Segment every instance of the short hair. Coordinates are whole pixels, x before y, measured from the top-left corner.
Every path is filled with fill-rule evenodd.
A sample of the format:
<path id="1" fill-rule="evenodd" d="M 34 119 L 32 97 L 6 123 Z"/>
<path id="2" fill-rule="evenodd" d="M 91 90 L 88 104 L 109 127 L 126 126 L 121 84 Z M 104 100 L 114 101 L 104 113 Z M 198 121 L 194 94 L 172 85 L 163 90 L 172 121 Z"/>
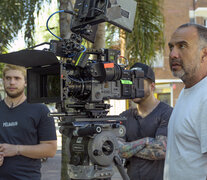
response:
<path id="1" fill-rule="evenodd" d="M 205 46 L 207 45 L 207 29 L 206 27 L 199 24 L 193 23 L 187 23 L 185 24 L 184 24 L 178 27 L 177 30 L 184 28 L 190 27 L 194 27 L 197 31 L 200 42 L 201 40 L 202 46 L 204 42 Z"/>
<path id="2" fill-rule="evenodd" d="M 3 69 L 3 77 L 5 77 L 6 72 L 10 70 L 16 70 L 21 71 L 24 77 L 24 78 L 26 82 L 26 68 L 22 66 L 19 66 L 10 64 L 6 64 Z"/>

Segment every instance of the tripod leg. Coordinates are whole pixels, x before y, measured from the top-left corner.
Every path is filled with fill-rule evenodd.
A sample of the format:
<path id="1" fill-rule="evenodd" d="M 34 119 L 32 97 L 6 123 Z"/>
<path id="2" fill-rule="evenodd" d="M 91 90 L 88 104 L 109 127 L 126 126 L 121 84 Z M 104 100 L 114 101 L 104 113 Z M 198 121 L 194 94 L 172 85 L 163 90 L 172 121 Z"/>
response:
<path id="1" fill-rule="evenodd" d="M 114 155 L 114 161 L 116 166 L 119 171 L 120 175 L 122 176 L 123 180 L 130 180 L 129 176 L 128 175 L 125 171 L 121 161 L 120 157 L 116 155 L 115 157 Z"/>

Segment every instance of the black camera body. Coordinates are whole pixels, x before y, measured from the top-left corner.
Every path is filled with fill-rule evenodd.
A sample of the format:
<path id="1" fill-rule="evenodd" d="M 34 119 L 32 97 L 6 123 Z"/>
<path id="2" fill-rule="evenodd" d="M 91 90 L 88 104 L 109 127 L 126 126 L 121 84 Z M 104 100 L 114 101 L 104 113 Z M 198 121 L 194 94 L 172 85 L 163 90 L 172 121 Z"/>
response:
<path id="1" fill-rule="evenodd" d="M 28 83 L 27 89 L 29 102 L 34 103 L 38 102 L 49 103 L 53 102 L 62 104 L 62 108 L 61 111 L 65 113 L 70 112 L 70 108 L 74 109 L 78 117 L 81 114 L 86 117 L 94 118 L 95 117 L 105 116 L 107 114 L 101 114 L 108 108 L 104 104 L 104 100 L 115 99 L 131 99 L 144 96 L 143 81 L 143 71 L 139 70 L 128 70 L 117 64 L 117 62 L 119 55 L 119 51 L 108 49 L 102 49 L 100 50 L 86 50 L 82 55 L 78 52 L 75 58 L 69 58 L 65 61 L 53 65 L 42 67 L 35 67 L 28 69 L 27 73 Z M 92 61 L 88 59 L 91 54 L 96 55 L 97 59 Z"/>

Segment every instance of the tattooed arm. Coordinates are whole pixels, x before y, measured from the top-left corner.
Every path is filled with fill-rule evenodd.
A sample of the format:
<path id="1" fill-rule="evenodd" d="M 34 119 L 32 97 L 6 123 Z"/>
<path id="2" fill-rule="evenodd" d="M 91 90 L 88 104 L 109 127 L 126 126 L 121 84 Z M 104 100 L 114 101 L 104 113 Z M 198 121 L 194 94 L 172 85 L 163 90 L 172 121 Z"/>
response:
<path id="1" fill-rule="evenodd" d="M 140 158 L 151 160 L 160 160 L 165 158 L 166 149 L 167 143 L 167 137 L 165 136 L 158 136 L 155 138 L 149 138 L 151 137 L 142 138 L 142 139 L 131 142 L 124 142 L 119 140 L 119 155 L 124 158 L 129 158 L 135 155 L 136 156 Z"/>
<path id="2" fill-rule="evenodd" d="M 145 148 L 144 148 L 137 153 L 136 154 L 135 156 L 145 159 L 152 160 L 161 160 L 165 158 L 166 149 L 167 143 L 167 137 L 165 136 L 156 136 L 156 138 L 150 138 L 151 140 L 150 142 L 146 144 Z"/>
<path id="3" fill-rule="evenodd" d="M 144 147 L 145 149 L 146 144 L 148 144 L 150 140 L 149 138 L 142 138 L 144 139 L 140 139 L 132 142 L 126 142 L 122 139 L 120 139 L 118 140 L 119 146 L 119 155 L 124 158 L 129 158 L 136 154 L 141 150 L 143 150 Z"/>

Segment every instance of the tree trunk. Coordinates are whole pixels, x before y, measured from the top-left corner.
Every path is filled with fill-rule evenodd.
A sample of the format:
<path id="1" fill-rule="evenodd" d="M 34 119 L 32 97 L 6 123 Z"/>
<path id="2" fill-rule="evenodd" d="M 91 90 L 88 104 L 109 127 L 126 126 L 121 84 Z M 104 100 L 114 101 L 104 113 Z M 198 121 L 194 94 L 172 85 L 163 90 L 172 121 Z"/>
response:
<path id="1" fill-rule="evenodd" d="M 121 56 L 125 56 L 126 42 L 126 34 L 124 30 L 122 29 L 120 29 L 120 36 L 119 34 L 120 40 L 120 50 Z"/>
<path id="2" fill-rule="evenodd" d="M 62 136 L 62 153 L 61 168 L 61 180 L 70 180 L 67 170 L 67 165 L 69 160 L 66 148 L 65 146 L 67 137 L 63 135 Z"/>
<path id="3" fill-rule="evenodd" d="M 71 34 L 70 25 L 71 15 L 69 14 L 64 13 L 60 13 L 60 23 L 59 21 L 60 27 L 60 37 L 64 39 L 69 39 Z M 67 171 L 67 165 L 69 160 L 68 158 L 68 154 L 66 148 L 69 148 L 64 146 L 66 146 L 66 141 L 67 137 L 63 135 L 62 136 L 62 153 L 61 170 L 61 180 L 68 180 L 70 179 Z M 72 7 L 74 3 L 73 0 L 69 1 L 70 0 L 60 0 L 60 5 L 59 9 L 62 10 L 72 10 Z"/>
<path id="4" fill-rule="evenodd" d="M 61 38 L 65 39 L 69 39 L 69 38 L 71 34 L 70 25 L 71 15 L 66 13 L 60 13 L 60 18 L 59 22 L 60 26 L 60 34 Z M 70 0 L 58 0 L 60 1 L 60 5 L 59 9 L 62 10 L 70 10 L 74 9 L 72 7 L 74 3 L 74 0 L 68 1 Z"/>
<path id="5" fill-rule="evenodd" d="M 67 165 L 69 161 L 68 156 L 66 144 L 67 137 L 63 135 L 62 136 L 62 153 L 61 172 L 61 180 L 68 180 L 70 179 L 68 175 L 67 169 Z M 71 15 L 64 13 L 60 13 L 60 37 L 64 39 L 69 39 L 69 38 L 71 34 L 70 27 L 70 23 Z M 105 46 L 105 23 L 102 23 L 98 25 L 98 28 L 96 36 L 95 43 L 93 44 L 93 48 L 97 49 L 106 47 Z M 60 10 L 67 10 L 65 9 L 71 10 L 71 3 L 74 4 L 74 1 L 70 2 L 67 0 L 60 0 Z"/>
<path id="6" fill-rule="evenodd" d="M 105 46 L 105 23 L 101 23 L 97 25 L 99 26 L 98 27 L 96 35 L 95 41 L 93 45 L 93 48 L 96 49 L 104 48 Z"/>

